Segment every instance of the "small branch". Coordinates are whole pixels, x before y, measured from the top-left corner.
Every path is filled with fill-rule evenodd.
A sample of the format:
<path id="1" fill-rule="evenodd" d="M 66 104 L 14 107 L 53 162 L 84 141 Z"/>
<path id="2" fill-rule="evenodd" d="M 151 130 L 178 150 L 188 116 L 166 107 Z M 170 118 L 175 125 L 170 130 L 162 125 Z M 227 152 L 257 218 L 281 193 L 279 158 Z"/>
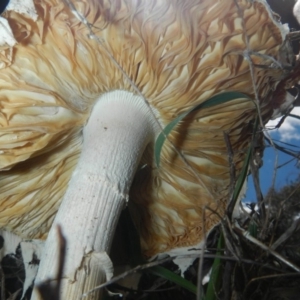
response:
<path id="1" fill-rule="evenodd" d="M 286 118 L 288 115 L 286 114 L 283 116 L 282 116 L 278 123 L 275 127 L 275 129 L 279 129 L 284 122 Z"/>
<path id="2" fill-rule="evenodd" d="M 254 102 L 256 106 L 257 110 L 258 118 L 261 128 L 265 129 L 265 128 L 260 108 L 260 104 L 258 92 L 256 84 L 254 68 L 254 64 L 250 56 L 254 54 L 250 47 L 249 37 L 246 30 L 245 21 L 243 14 L 243 12 L 238 3 L 237 0 L 234 0 L 235 3 L 237 8 L 239 17 L 241 18 L 242 22 L 243 33 L 245 37 L 246 50 L 244 52 L 244 57 L 249 63 L 249 72 L 250 72 L 253 89 L 254 95 L 255 97 Z M 266 131 L 266 135 L 269 139 L 272 146 L 275 151 L 275 155 L 274 170 L 272 178 L 272 186 L 274 186 L 276 178 L 276 174 L 277 174 L 276 170 L 278 163 L 278 154 L 276 150 L 276 148 L 271 138 L 270 134 Z M 266 212 L 266 216 L 262 231 L 263 233 L 266 230 L 269 218 L 269 214 L 268 211 Z M 268 206 L 270 206 L 270 203 L 268 203 Z"/>
<path id="3" fill-rule="evenodd" d="M 140 265 L 125 272 L 100 285 L 89 291 L 81 296 L 81 298 L 85 298 L 85 297 L 99 289 L 101 289 L 120 280 L 130 275 L 143 270 L 162 264 L 166 262 L 171 261 L 177 258 L 195 258 L 199 257 L 199 254 L 189 254 L 187 255 L 179 255 L 165 258 L 165 259 L 160 260 L 148 263 L 149 264 Z M 203 258 L 207 258 L 212 259 L 219 257 L 218 258 L 225 260 L 242 263 L 240 262 L 242 262 L 247 264 L 261 266 L 262 268 L 266 268 L 277 272 L 283 271 L 279 269 L 272 266 L 269 266 L 252 260 L 246 259 L 240 258 L 242 259 L 237 259 L 236 257 L 221 255 L 210 254 L 206 253 Z M 201 251 L 201 249 L 198 250 Z"/>
<path id="4" fill-rule="evenodd" d="M 152 262 L 142 265 L 140 265 L 119 275 L 108 281 L 96 287 L 81 295 L 81 298 L 84 298 L 97 291 L 98 290 L 103 288 L 131 274 L 133 274 L 141 270 L 147 269 L 158 265 L 171 260 L 175 259 L 177 257 L 168 257 L 168 258 L 161 260 Z M 193 257 L 196 255 L 192 255 Z"/>
<path id="5" fill-rule="evenodd" d="M 273 57 L 272 56 L 257 52 L 249 50 L 248 52 L 250 56 L 251 55 L 256 56 L 262 58 L 266 60 L 270 60 L 273 64 L 274 66 L 259 65 L 253 64 L 253 66 L 258 66 L 263 68 L 274 69 L 284 69 L 284 68 L 280 62 L 278 61 Z"/>
<path id="6" fill-rule="evenodd" d="M 295 41 L 300 40 L 300 31 L 293 31 L 295 32 L 290 32 L 287 34 L 287 38 L 291 41 Z"/>
<path id="7" fill-rule="evenodd" d="M 300 228 L 300 219 L 296 219 L 289 228 L 275 241 L 271 247 L 271 249 L 275 250 L 278 247 L 293 235 L 293 233 L 299 230 Z"/>
<path id="8" fill-rule="evenodd" d="M 295 265 L 284 257 L 267 246 L 261 242 L 250 235 L 250 233 L 244 230 L 237 225 L 234 225 L 233 229 L 236 232 L 240 235 L 241 235 L 249 241 L 256 245 L 262 249 L 269 253 L 288 266 L 296 271 L 300 273 L 300 269 L 299 267 Z"/>
<path id="9" fill-rule="evenodd" d="M 226 216 L 226 226 L 221 222 L 222 229 L 225 241 L 226 249 L 228 251 L 235 257 L 237 261 L 240 261 L 242 256 L 241 253 L 234 240 L 236 235 L 234 233 L 232 228 L 232 224 L 228 216 Z"/>
<path id="10" fill-rule="evenodd" d="M 21 287 L 20 289 L 15 292 L 9 296 L 10 297 L 6 299 L 8 300 L 16 300 L 20 293 L 21 293 L 22 289 Z M 0 298 L 3 299 L 5 298 Z"/>
<path id="11" fill-rule="evenodd" d="M 250 285 L 257 281 L 281 277 L 299 277 L 299 274 L 297 273 L 286 273 L 284 274 L 276 274 L 263 276 L 251 279 L 247 284 L 245 288 L 244 287 L 244 292 L 250 288 Z"/>

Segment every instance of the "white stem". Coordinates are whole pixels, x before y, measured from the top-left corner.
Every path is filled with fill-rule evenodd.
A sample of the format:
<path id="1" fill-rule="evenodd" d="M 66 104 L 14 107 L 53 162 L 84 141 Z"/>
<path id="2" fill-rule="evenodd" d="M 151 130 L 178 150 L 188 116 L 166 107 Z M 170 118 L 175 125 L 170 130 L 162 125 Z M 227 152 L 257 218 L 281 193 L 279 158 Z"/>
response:
<path id="1" fill-rule="evenodd" d="M 141 98 L 125 91 L 115 91 L 103 95 L 94 106 L 87 124 L 83 132 L 83 147 L 79 161 L 70 181 L 68 188 L 48 236 L 35 284 L 37 284 L 51 278 L 56 278 L 58 255 L 58 249 L 56 229 L 57 224 L 61 224 L 63 233 L 67 239 L 67 250 L 61 299 L 79 299 L 82 293 L 112 276 L 112 266 L 107 254 L 110 248 L 116 225 L 121 211 L 124 207 L 128 198 L 128 193 L 140 159 L 147 145 L 155 136 L 155 123 L 147 106 Z M 34 294 L 33 299 L 39 298 Z"/>

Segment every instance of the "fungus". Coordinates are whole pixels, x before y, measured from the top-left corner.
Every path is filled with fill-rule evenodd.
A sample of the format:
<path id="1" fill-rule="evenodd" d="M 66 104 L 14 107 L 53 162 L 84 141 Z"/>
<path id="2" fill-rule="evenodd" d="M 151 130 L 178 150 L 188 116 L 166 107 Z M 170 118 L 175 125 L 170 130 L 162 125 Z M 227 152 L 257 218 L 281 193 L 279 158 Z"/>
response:
<path id="1" fill-rule="evenodd" d="M 272 13 L 264 1 L 228 0 L 217 1 L 195 0 L 136 1 L 130 0 L 111 1 L 87 0 L 73 1 L 33 0 L 34 14 L 29 15 L 20 10 L 6 10 L 2 17 L 8 22 L 15 42 L 2 47 L 1 57 L 0 90 L 1 107 L 0 122 L 1 172 L 0 183 L 0 226 L 26 238 L 47 239 L 37 279 L 38 282 L 55 277 L 56 271 L 57 246 L 55 234 L 56 225 L 60 224 L 67 239 L 67 251 L 61 299 L 78 299 L 81 294 L 112 275 L 112 267 L 108 254 L 119 214 L 128 201 L 133 218 L 140 234 L 143 253 L 147 257 L 181 247 L 194 246 L 202 240 L 204 227 L 209 230 L 220 221 L 217 214 L 224 215 L 232 181 L 224 136 L 225 131 L 232 147 L 234 168 L 239 175 L 252 135 L 258 106 L 264 123 L 284 101 L 283 92 L 299 77 L 289 55 L 290 48 L 286 40 L 287 29 L 272 17 Z M 160 168 L 155 165 L 153 152 L 154 142 L 161 129 L 180 114 L 215 95 L 227 91 L 238 91 L 248 96 L 198 111 L 184 119 L 170 134 L 162 150 Z"/>

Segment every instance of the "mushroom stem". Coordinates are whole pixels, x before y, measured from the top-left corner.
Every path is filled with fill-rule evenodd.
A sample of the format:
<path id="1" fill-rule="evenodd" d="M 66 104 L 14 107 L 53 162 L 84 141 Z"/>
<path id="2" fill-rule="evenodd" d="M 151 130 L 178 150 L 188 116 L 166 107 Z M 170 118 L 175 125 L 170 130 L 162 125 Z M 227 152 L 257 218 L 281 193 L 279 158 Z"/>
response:
<path id="1" fill-rule="evenodd" d="M 77 166 L 73 174 L 63 200 L 48 236 L 35 284 L 39 284 L 50 278 L 56 278 L 58 251 L 56 228 L 59 223 L 67 240 L 64 274 L 61 284 L 61 299 L 80 299 L 82 294 L 100 283 L 104 282 L 112 276 L 112 264 L 108 256 L 114 233 L 121 211 L 126 204 L 130 187 L 137 168 L 145 148 L 155 137 L 155 121 L 150 112 L 149 108 L 142 98 L 125 91 L 115 91 L 104 94 L 97 102 L 92 110 L 90 117 L 83 131 L 83 143 L 82 152 Z M 39 299 L 36 291 L 32 299 Z M 94 294 L 91 299 L 97 299 Z"/>

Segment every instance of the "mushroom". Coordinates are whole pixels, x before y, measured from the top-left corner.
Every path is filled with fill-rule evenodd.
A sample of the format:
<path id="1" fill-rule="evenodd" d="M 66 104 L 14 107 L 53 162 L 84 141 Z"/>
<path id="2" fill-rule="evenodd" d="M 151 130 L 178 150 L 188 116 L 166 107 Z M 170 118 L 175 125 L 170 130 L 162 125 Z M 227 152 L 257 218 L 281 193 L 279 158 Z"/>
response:
<path id="1" fill-rule="evenodd" d="M 285 90 L 299 77 L 299 67 L 294 68 L 288 54 L 290 49 L 286 40 L 287 28 L 276 21 L 265 1 L 227 0 L 220 1 L 192 0 L 139 1 L 129 0 L 111 1 L 82 0 L 78 1 L 34 0 L 31 5 L 35 8 L 36 20 L 22 11 L 8 10 L 2 15 L 9 24 L 16 43 L 4 46 L 1 53 L 0 92 L 1 106 L 0 123 L 1 171 L 0 225 L 24 238 L 47 239 L 36 282 L 55 277 L 57 253 L 56 226 L 60 224 L 67 239 L 66 265 L 62 282 L 62 299 L 79 299 L 81 294 L 112 276 L 112 264 L 109 258 L 109 251 L 120 212 L 128 203 L 140 237 L 144 255 L 148 257 L 177 248 L 193 246 L 202 240 L 204 227 L 209 230 L 220 221 L 217 213 L 224 216 L 232 179 L 224 137 L 225 131 L 232 147 L 234 168 L 239 175 L 251 139 L 258 106 L 261 119 L 264 123 L 284 101 Z M 247 96 L 195 112 L 183 120 L 170 134 L 162 150 L 160 167 L 155 165 L 153 151 L 155 139 L 164 127 L 178 115 L 216 95 L 227 91 L 243 92 Z"/>

